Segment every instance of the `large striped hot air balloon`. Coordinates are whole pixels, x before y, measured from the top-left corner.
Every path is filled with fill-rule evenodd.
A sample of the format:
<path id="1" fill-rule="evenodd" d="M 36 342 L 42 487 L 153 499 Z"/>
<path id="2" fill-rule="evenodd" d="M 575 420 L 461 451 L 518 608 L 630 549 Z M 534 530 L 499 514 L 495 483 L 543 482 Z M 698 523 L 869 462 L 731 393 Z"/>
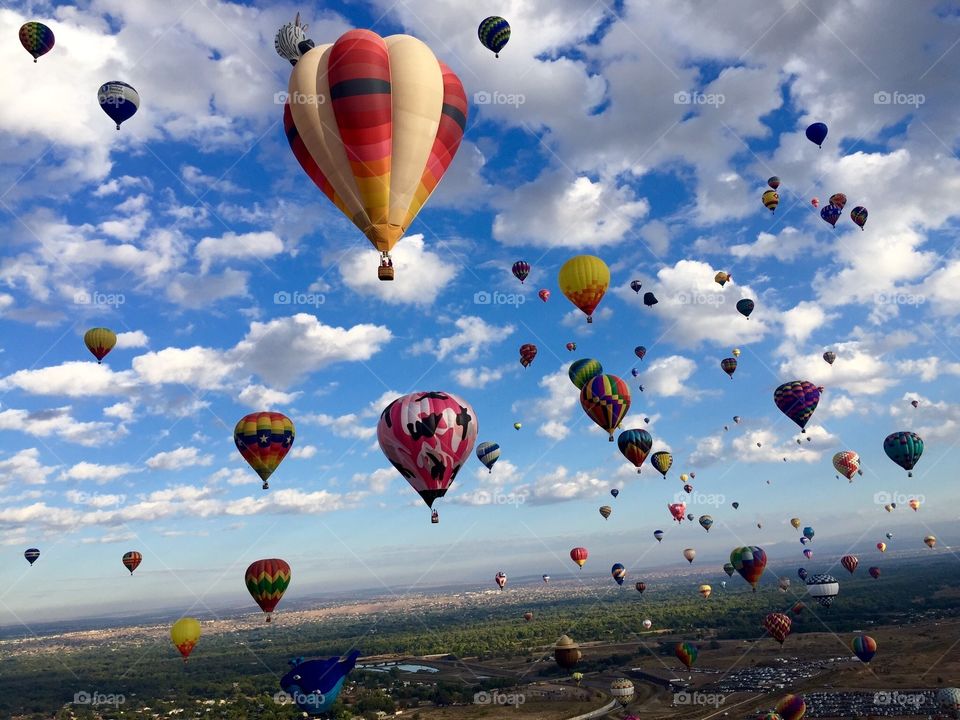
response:
<path id="1" fill-rule="evenodd" d="M 295 428 L 291 420 L 282 413 L 263 411 L 249 414 L 240 419 L 235 427 L 234 440 L 238 451 L 259 476 L 263 482 L 263 489 L 269 489 L 268 479 L 281 463 L 291 448 L 295 438 Z"/>
<path id="2" fill-rule="evenodd" d="M 826 608 L 830 607 L 834 599 L 839 594 L 839 583 L 833 576 L 826 574 L 817 574 L 807 578 L 806 583 L 808 593 L 817 600 L 820 605 Z"/>
<path id="3" fill-rule="evenodd" d="M 389 254 L 413 221 L 448 168 L 462 140 L 468 112 L 466 93 L 458 77 L 421 41 L 405 34 L 383 38 L 370 30 L 350 30 L 332 44 L 320 45 L 302 55 L 291 73 L 283 126 L 295 157 L 314 183 L 364 234 L 381 255 L 378 278 L 392 281 L 394 269 Z"/>
<path id="4" fill-rule="evenodd" d="M 393 400 L 382 412 L 377 428 L 378 442 L 385 456 L 430 508 L 436 499 L 444 496 L 473 450 L 478 430 L 477 416 L 469 404 L 455 395 L 438 391 L 412 393 Z"/>
<path id="5" fill-rule="evenodd" d="M 592 314 L 602 299 L 610 283 L 610 270 L 604 261 L 598 257 L 590 255 L 579 255 L 570 259 L 561 267 L 558 277 L 558 284 L 564 295 L 579 309 L 587 316 L 587 323 L 593 323 Z"/>
<path id="6" fill-rule="evenodd" d="M 609 442 L 614 441 L 613 433 L 628 412 L 631 402 L 631 397 L 629 388 L 623 380 L 617 376 L 604 374 L 592 378 L 582 387 L 580 401 L 585 413 L 598 425 L 609 433 Z"/>
<path id="7" fill-rule="evenodd" d="M 786 638 L 791 631 L 792 621 L 788 615 L 778 612 L 767 614 L 762 623 L 769 635 L 779 642 L 782 646 Z"/>
<path id="8" fill-rule="evenodd" d="M 272 558 L 259 560 L 250 564 L 245 573 L 245 580 L 247 588 L 253 598 L 266 614 L 266 622 L 271 622 L 271 615 L 290 583 L 291 577 L 291 568 L 283 559 Z"/>

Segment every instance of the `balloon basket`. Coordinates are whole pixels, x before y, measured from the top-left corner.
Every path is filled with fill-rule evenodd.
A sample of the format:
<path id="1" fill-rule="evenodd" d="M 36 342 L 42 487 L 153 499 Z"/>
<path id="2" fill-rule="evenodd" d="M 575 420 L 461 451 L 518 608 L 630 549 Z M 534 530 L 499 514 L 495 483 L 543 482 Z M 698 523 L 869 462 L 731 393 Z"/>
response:
<path id="1" fill-rule="evenodd" d="M 394 280 L 394 267 L 380 266 L 378 269 L 378 279 L 381 281 L 390 281 Z"/>

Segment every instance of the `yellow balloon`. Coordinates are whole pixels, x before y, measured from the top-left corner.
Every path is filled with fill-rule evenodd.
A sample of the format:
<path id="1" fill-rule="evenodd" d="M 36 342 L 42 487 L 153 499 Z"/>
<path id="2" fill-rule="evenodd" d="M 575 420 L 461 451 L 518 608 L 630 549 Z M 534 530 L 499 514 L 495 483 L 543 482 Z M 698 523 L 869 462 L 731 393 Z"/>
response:
<path id="1" fill-rule="evenodd" d="M 738 358 L 741 354 L 741 350 L 740 352 L 739 348 L 734 348 L 732 351 L 732 355 Z"/>
<path id="2" fill-rule="evenodd" d="M 796 529 L 799 529 L 801 522 L 800 518 L 795 517 L 790 520 L 790 524 Z"/>
<path id="3" fill-rule="evenodd" d="M 587 322 L 592 323 L 592 315 L 610 285 L 610 269 L 603 260 L 595 256 L 589 255 L 579 255 L 568 260 L 560 270 L 558 278 L 559 287 L 565 296 L 579 309 L 587 315 Z"/>
<path id="4" fill-rule="evenodd" d="M 711 585 L 704 584 L 699 587 L 699 592 L 704 598 L 708 598 L 712 592 Z"/>
<path id="5" fill-rule="evenodd" d="M 189 617 L 184 617 L 177 621 L 171 628 L 171 640 L 183 657 L 185 663 L 200 637 L 201 633 L 200 623 L 195 618 Z"/>
<path id="6" fill-rule="evenodd" d="M 689 477 L 687 473 L 684 473 L 679 476 L 680 481 L 685 483 L 688 481 Z"/>
<path id="7" fill-rule="evenodd" d="M 117 338 L 114 332 L 107 328 L 98 327 L 88 330 L 84 336 L 84 341 L 87 348 L 97 359 L 99 365 L 103 358 L 111 351 L 116 344 Z"/>

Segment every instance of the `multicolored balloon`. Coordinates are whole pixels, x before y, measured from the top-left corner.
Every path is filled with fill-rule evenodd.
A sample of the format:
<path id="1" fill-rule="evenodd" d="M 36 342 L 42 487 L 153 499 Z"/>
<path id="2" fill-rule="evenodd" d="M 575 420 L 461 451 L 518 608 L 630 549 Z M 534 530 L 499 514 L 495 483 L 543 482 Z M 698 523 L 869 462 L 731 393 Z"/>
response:
<path id="1" fill-rule="evenodd" d="M 912 470 L 921 457 L 924 447 L 923 440 L 915 433 L 909 431 L 893 432 L 885 438 L 883 445 L 884 451 L 891 460 L 904 469 L 908 471 L 908 477 L 912 477 Z"/>
<path id="2" fill-rule="evenodd" d="M 762 548 L 755 546 L 741 546 L 731 551 L 730 562 L 734 568 L 751 586 L 754 592 L 767 564 L 767 555 Z"/>
<path id="3" fill-rule="evenodd" d="M 843 556 L 840 561 L 841 565 L 853 575 L 859 563 L 859 559 L 854 555 L 849 554 Z"/>
<path id="4" fill-rule="evenodd" d="M 545 304 L 549 299 L 551 295 L 550 290 L 546 289 L 542 289 L 538 291 L 538 296 Z"/>
<path id="5" fill-rule="evenodd" d="M 859 635 L 851 639 L 850 646 L 856 656 L 864 663 L 869 663 L 875 655 L 877 650 L 877 643 L 872 637 L 865 635 Z"/>
<path id="6" fill-rule="evenodd" d="M 133 573 L 142 562 L 142 554 L 137 551 L 127 551 L 122 557 L 122 563 L 129 572 L 132 577 Z"/>
<path id="7" fill-rule="evenodd" d="M 857 206 L 852 209 L 850 216 L 853 222 L 863 230 L 868 216 L 868 212 L 866 208 L 862 206 Z"/>
<path id="8" fill-rule="evenodd" d="M 887 544 L 886 543 L 881 541 L 876 544 L 877 549 L 882 553 L 886 553 L 885 552 L 887 548 Z"/>
<path id="9" fill-rule="evenodd" d="M 49 27 L 42 23 L 34 21 L 30 21 L 22 25 L 19 30 L 19 39 L 25 50 L 33 56 L 35 64 L 39 57 L 49 52 L 55 46 L 55 35 Z"/>
<path id="10" fill-rule="evenodd" d="M 783 384 L 776 388 L 774 395 L 774 401 L 780 411 L 793 421 L 805 432 L 805 426 L 815 411 L 820 399 L 821 389 L 807 381 L 795 380 Z"/>
<path id="11" fill-rule="evenodd" d="M 652 455 L 650 459 L 652 466 L 666 478 L 668 472 L 672 465 L 673 458 L 671 453 L 666 451 L 658 451 Z"/>
<path id="12" fill-rule="evenodd" d="M 868 574 L 875 579 L 879 579 L 881 572 L 880 567 L 873 566 L 868 569 Z"/>
<path id="13" fill-rule="evenodd" d="M 615 563 L 611 569 L 611 573 L 613 578 L 619 586 L 622 586 L 626 575 L 626 570 L 624 565 L 620 563 Z"/>
<path id="14" fill-rule="evenodd" d="M 604 519 L 608 519 L 612 512 L 612 507 L 607 505 L 599 507 L 599 512 Z"/>
<path id="15" fill-rule="evenodd" d="M 567 342 L 565 348 L 569 351 L 575 351 L 577 347 L 576 343 L 572 342 Z"/>
<path id="16" fill-rule="evenodd" d="M 344 658 L 337 656 L 325 659 L 306 660 L 299 658 L 289 661 L 292 669 L 280 679 L 280 686 L 293 700 L 297 706 L 305 715 L 313 717 L 325 715 L 335 703 L 345 682 L 347 674 L 353 669 L 361 651 L 354 650 Z"/>
<path id="17" fill-rule="evenodd" d="M 801 695 L 788 694 L 779 702 L 775 706 L 776 711 L 783 720 L 801 720 L 806 711 L 806 703 Z"/>
<path id="18" fill-rule="evenodd" d="M 803 551 L 803 555 L 808 559 L 812 559 L 814 552 L 810 549 L 806 549 Z"/>
<path id="19" fill-rule="evenodd" d="M 707 584 L 701 584 L 698 589 L 698 592 L 707 600 L 712 593 L 712 587 Z"/>
<path id="20" fill-rule="evenodd" d="M 762 198 L 763 205 L 773 213 L 777 207 L 779 202 L 779 196 L 777 192 L 773 190 L 768 190 L 763 193 Z"/>
<path id="21" fill-rule="evenodd" d="M 829 199 L 829 203 L 843 210 L 847 202 L 847 196 L 842 193 L 836 193 L 831 195 Z"/>
<path id="22" fill-rule="evenodd" d="M 698 648 L 692 643 L 688 641 L 676 643 L 674 650 L 676 656 L 689 670 L 696 662 L 698 655 Z"/>
<path id="23" fill-rule="evenodd" d="M 512 267 L 512 274 L 523 283 L 530 272 L 531 267 L 526 261 L 516 261 Z"/>
<path id="24" fill-rule="evenodd" d="M 614 441 L 614 432 L 628 412 L 631 402 L 631 396 L 629 388 L 624 380 L 614 375 L 604 374 L 592 378 L 582 387 L 580 399 L 581 405 L 584 411 L 595 423 L 608 432 L 610 442 Z"/>
<path id="25" fill-rule="evenodd" d="M 245 583 L 250 594 L 266 615 L 266 623 L 271 622 L 273 611 L 291 582 L 291 568 L 284 560 L 276 558 L 257 560 L 250 564 L 245 573 Z"/>
<path id="26" fill-rule="evenodd" d="M 572 362 L 568 369 L 568 375 L 572 383 L 581 391 L 588 380 L 597 376 L 603 374 L 603 367 L 599 361 L 591 358 L 586 358 Z"/>
<path id="27" fill-rule="evenodd" d="M 532 363 L 536 356 L 538 351 L 536 345 L 528 343 L 520 346 L 519 351 L 521 365 L 526 368 Z"/>
<path id="28" fill-rule="evenodd" d="M 437 498 L 443 497 L 472 452 L 478 431 L 477 417 L 469 403 L 452 394 L 440 391 L 412 393 L 393 400 L 382 412 L 377 429 L 378 442 L 385 456 L 430 508 Z"/>
<path id="29" fill-rule="evenodd" d="M 931 549 L 935 548 L 937 539 L 934 535 L 929 535 L 924 538 L 923 542 Z"/>
<path id="30" fill-rule="evenodd" d="M 842 210 L 838 207 L 829 203 L 820 210 L 820 215 L 823 220 L 835 228 L 837 222 L 841 216 Z"/>
<path id="31" fill-rule="evenodd" d="M 731 381 L 738 365 L 737 359 L 732 357 L 722 359 L 720 364 L 722 370 L 730 377 Z"/>
<path id="32" fill-rule="evenodd" d="M 492 468 L 500 456 L 500 446 L 495 442 L 488 441 L 478 444 L 476 450 L 476 454 L 480 462 L 492 473 Z"/>
<path id="33" fill-rule="evenodd" d="M 377 278 L 393 281 L 393 264 L 389 254 L 416 217 L 448 169 L 460 145 L 468 116 L 468 101 L 457 74 L 436 58 L 426 43 L 405 34 L 383 38 L 370 30 L 350 30 L 331 44 L 322 44 L 305 53 L 292 69 L 288 89 L 289 98 L 325 98 L 327 102 L 286 102 L 283 117 L 285 133 L 294 155 L 306 174 L 338 209 L 351 220 L 381 254 Z"/>
<path id="34" fill-rule="evenodd" d="M 263 488 L 268 489 L 268 479 L 284 459 L 294 443 L 295 435 L 295 426 L 288 417 L 281 413 L 266 411 L 262 411 L 249 414 L 240 419 L 235 427 L 234 440 L 238 451 L 263 481 Z"/>
<path id="35" fill-rule="evenodd" d="M 779 642 L 781 647 L 791 630 L 792 620 L 787 614 L 777 612 L 767 614 L 762 623 L 769 635 Z"/>
<path id="36" fill-rule="evenodd" d="M 635 584 L 635 589 L 641 594 L 645 591 L 646 587 L 645 583 L 641 581 L 640 581 Z"/>
<path id="37" fill-rule="evenodd" d="M 719 271 L 715 274 L 714 281 L 722 287 L 728 282 L 732 282 L 732 276 L 728 273 L 723 271 Z"/>
<path id="38" fill-rule="evenodd" d="M 632 429 L 621 432 L 617 438 L 618 448 L 625 458 L 629 461 L 637 468 L 637 472 L 640 473 L 642 464 L 646 459 L 653 443 L 653 439 L 650 433 L 643 429 Z"/>
<path id="39" fill-rule="evenodd" d="M 658 543 L 663 541 L 662 540 L 664 535 L 663 531 L 658 529 L 654 532 L 654 536 Z"/>
<path id="40" fill-rule="evenodd" d="M 698 522 L 708 533 L 714 522 L 713 518 L 709 515 L 704 515 L 700 516 Z"/>
<path id="41" fill-rule="evenodd" d="M 497 16 L 491 16 L 484 19 L 480 24 L 478 28 L 478 37 L 483 46 L 495 53 L 495 58 L 499 58 L 499 53 L 508 42 L 511 35 L 511 29 L 509 24 L 504 18 Z"/>
<path id="42" fill-rule="evenodd" d="M 495 583 L 501 592 L 507 582 L 507 578 L 506 574 L 499 570 L 494 577 Z"/>
<path id="43" fill-rule="evenodd" d="M 592 314 L 602 299 L 610 284 L 610 270 L 604 261 L 598 257 L 590 255 L 579 255 L 568 260 L 561 268 L 558 275 L 558 284 L 564 295 L 579 309 L 586 315 L 588 324 L 593 322 Z"/>

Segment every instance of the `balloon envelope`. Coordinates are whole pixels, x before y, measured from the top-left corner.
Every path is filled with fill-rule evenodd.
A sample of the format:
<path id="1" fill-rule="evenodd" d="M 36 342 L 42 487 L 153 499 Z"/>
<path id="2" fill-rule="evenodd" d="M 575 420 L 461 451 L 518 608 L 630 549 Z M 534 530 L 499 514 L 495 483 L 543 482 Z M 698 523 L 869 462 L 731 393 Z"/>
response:
<path id="1" fill-rule="evenodd" d="M 121 124 L 132 117 L 138 110 L 140 103 L 140 97 L 136 90 L 129 84 L 119 81 L 113 81 L 103 84 L 98 91 L 98 101 L 104 112 L 115 122 L 118 131 Z"/>
<path id="2" fill-rule="evenodd" d="M 821 122 L 816 122 L 808 126 L 805 132 L 807 139 L 821 147 L 828 133 L 828 128 L 826 124 Z"/>
<path id="3" fill-rule="evenodd" d="M 510 39 L 511 33 L 511 28 L 508 22 L 504 18 L 497 16 L 491 16 L 484 19 L 480 24 L 478 28 L 478 37 L 483 46 L 495 53 L 495 57 L 499 58 L 499 53 Z"/>
<path id="4" fill-rule="evenodd" d="M 171 628 L 171 640 L 186 662 L 199 639 L 201 632 L 200 624 L 195 618 L 189 617 L 184 617 L 175 622 Z"/>
<path id="5" fill-rule="evenodd" d="M 35 64 L 39 57 L 49 52 L 55 46 L 55 36 L 51 29 L 43 23 L 32 21 L 23 24 L 19 30 L 19 38 L 21 43 L 25 50 L 33 56 Z"/>
<path id="6" fill-rule="evenodd" d="M 558 277 L 558 283 L 561 290 L 568 299 L 587 316 L 588 322 L 592 322 L 592 315 L 602 299 L 609 285 L 610 279 L 610 273 L 609 268 L 603 260 L 598 257 L 590 255 L 579 255 L 570 259 L 561 267 Z"/>
<path id="7" fill-rule="evenodd" d="M 245 583 L 249 592 L 255 601 L 267 615 L 266 621 L 270 622 L 272 613 L 290 584 L 291 576 L 291 568 L 283 559 L 272 558 L 259 560 L 250 564 L 245 573 Z"/>
<path id="8" fill-rule="evenodd" d="M 295 436 L 295 428 L 290 418 L 281 413 L 264 411 L 249 414 L 240 419 L 235 427 L 234 439 L 237 450 L 265 483 L 287 455 L 294 442 Z"/>

